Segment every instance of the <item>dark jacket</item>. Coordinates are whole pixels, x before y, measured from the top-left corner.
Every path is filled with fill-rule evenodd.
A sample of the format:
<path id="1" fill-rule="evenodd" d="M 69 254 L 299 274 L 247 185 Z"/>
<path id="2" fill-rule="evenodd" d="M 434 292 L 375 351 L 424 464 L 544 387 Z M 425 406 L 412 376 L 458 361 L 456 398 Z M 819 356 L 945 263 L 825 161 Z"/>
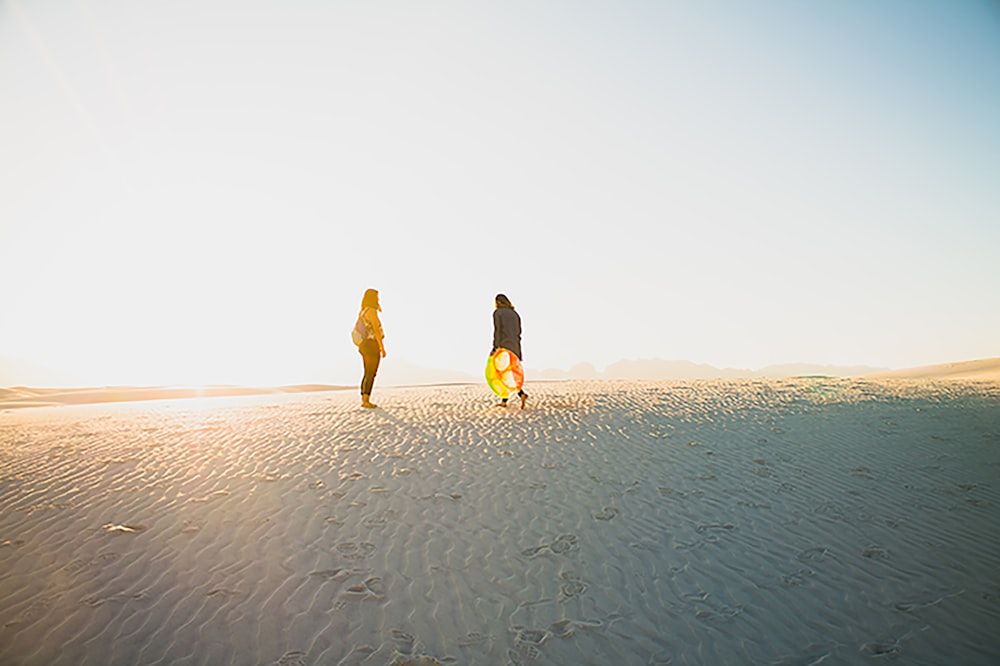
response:
<path id="1" fill-rule="evenodd" d="M 523 360 L 521 349 L 521 323 L 519 315 L 512 307 L 498 307 L 493 314 L 494 329 L 493 344 L 493 352 L 502 347 L 509 350 L 515 354 L 519 360 Z"/>

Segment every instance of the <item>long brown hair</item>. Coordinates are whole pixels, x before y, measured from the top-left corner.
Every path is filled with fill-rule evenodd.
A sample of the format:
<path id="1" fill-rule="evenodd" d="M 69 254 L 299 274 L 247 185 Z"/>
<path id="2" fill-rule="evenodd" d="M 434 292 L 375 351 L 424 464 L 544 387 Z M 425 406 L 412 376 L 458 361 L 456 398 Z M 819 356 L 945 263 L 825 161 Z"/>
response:
<path id="1" fill-rule="evenodd" d="M 497 308 L 505 307 L 507 308 L 514 309 L 514 307 L 507 296 L 501 293 L 496 295 L 495 300 L 495 304 Z"/>
<path id="2" fill-rule="evenodd" d="M 363 296 L 361 304 L 361 309 L 369 308 L 373 308 L 378 311 L 382 311 L 379 302 L 379 295 L 377 290 L 373 289 L 367 289 Z"/>

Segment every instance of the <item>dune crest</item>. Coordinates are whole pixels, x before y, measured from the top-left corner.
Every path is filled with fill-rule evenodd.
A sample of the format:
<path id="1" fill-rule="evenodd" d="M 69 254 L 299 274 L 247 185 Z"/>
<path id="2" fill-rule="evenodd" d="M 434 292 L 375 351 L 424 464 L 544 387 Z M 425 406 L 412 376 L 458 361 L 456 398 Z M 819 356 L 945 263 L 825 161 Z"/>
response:
<path id="1" fill-rule="evenodd" d="M 874 379 L 904 379 L 1000 381 L 1000 358 L 991 358 L 962 362 L 946 363 L 872 374 L 866 377 Z"/>

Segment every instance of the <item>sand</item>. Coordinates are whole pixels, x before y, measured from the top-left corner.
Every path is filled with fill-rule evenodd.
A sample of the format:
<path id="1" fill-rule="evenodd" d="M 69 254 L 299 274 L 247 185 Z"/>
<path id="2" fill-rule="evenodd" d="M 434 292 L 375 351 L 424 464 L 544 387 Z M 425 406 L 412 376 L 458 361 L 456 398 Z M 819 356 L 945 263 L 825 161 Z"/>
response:
<path id="1" fill-rule="evenodd" d="M 993 382 L 802 379 L 757 381 L 536 383 L 528 410 L 496 408 L 482 386 L 376 389 L 380 410 L 361 410 L 354 390 L 21 409 L 0 412 L 0 664 L 796 664 L 877 662 L 991 664 L 1000 661 L 1000 384 Z"/>
<path id="2" fill-rule="evenodd" d="M 189 387 L 171 386 L 127 386 L 72 388 L 36 388 L 22 387 L 0 388 L 0 410 L 5 410 L 52 406 L 164 400 L 211 397 L 224 397 L 312 392 L 347 388 L 349 387 L 310 384 L 276 387 L 206 386 Z"/>
<path id="3" fill-rule="evenodd" d="M 873 379 L 949 380 L 970 380 L 1000 382 L 1000 358 L 990 358 L 977 360 L 908 368 L 869 375 Z"/>

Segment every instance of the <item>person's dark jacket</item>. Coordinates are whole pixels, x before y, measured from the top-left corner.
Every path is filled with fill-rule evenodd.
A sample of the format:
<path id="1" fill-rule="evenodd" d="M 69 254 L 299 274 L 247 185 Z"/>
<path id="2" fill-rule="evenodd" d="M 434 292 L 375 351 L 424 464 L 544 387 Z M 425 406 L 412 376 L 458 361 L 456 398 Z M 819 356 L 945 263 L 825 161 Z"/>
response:
<path id="1" fill-rule="evenodd" d="M 512 307 L 498 307 L 493 314 L 494 329 L 493 344 L 493 352 L 501 347 L 509 350 L 515 354 L 519 360 L 523 360 L 521 349 L 521 323 L 519 315 Z"/>

